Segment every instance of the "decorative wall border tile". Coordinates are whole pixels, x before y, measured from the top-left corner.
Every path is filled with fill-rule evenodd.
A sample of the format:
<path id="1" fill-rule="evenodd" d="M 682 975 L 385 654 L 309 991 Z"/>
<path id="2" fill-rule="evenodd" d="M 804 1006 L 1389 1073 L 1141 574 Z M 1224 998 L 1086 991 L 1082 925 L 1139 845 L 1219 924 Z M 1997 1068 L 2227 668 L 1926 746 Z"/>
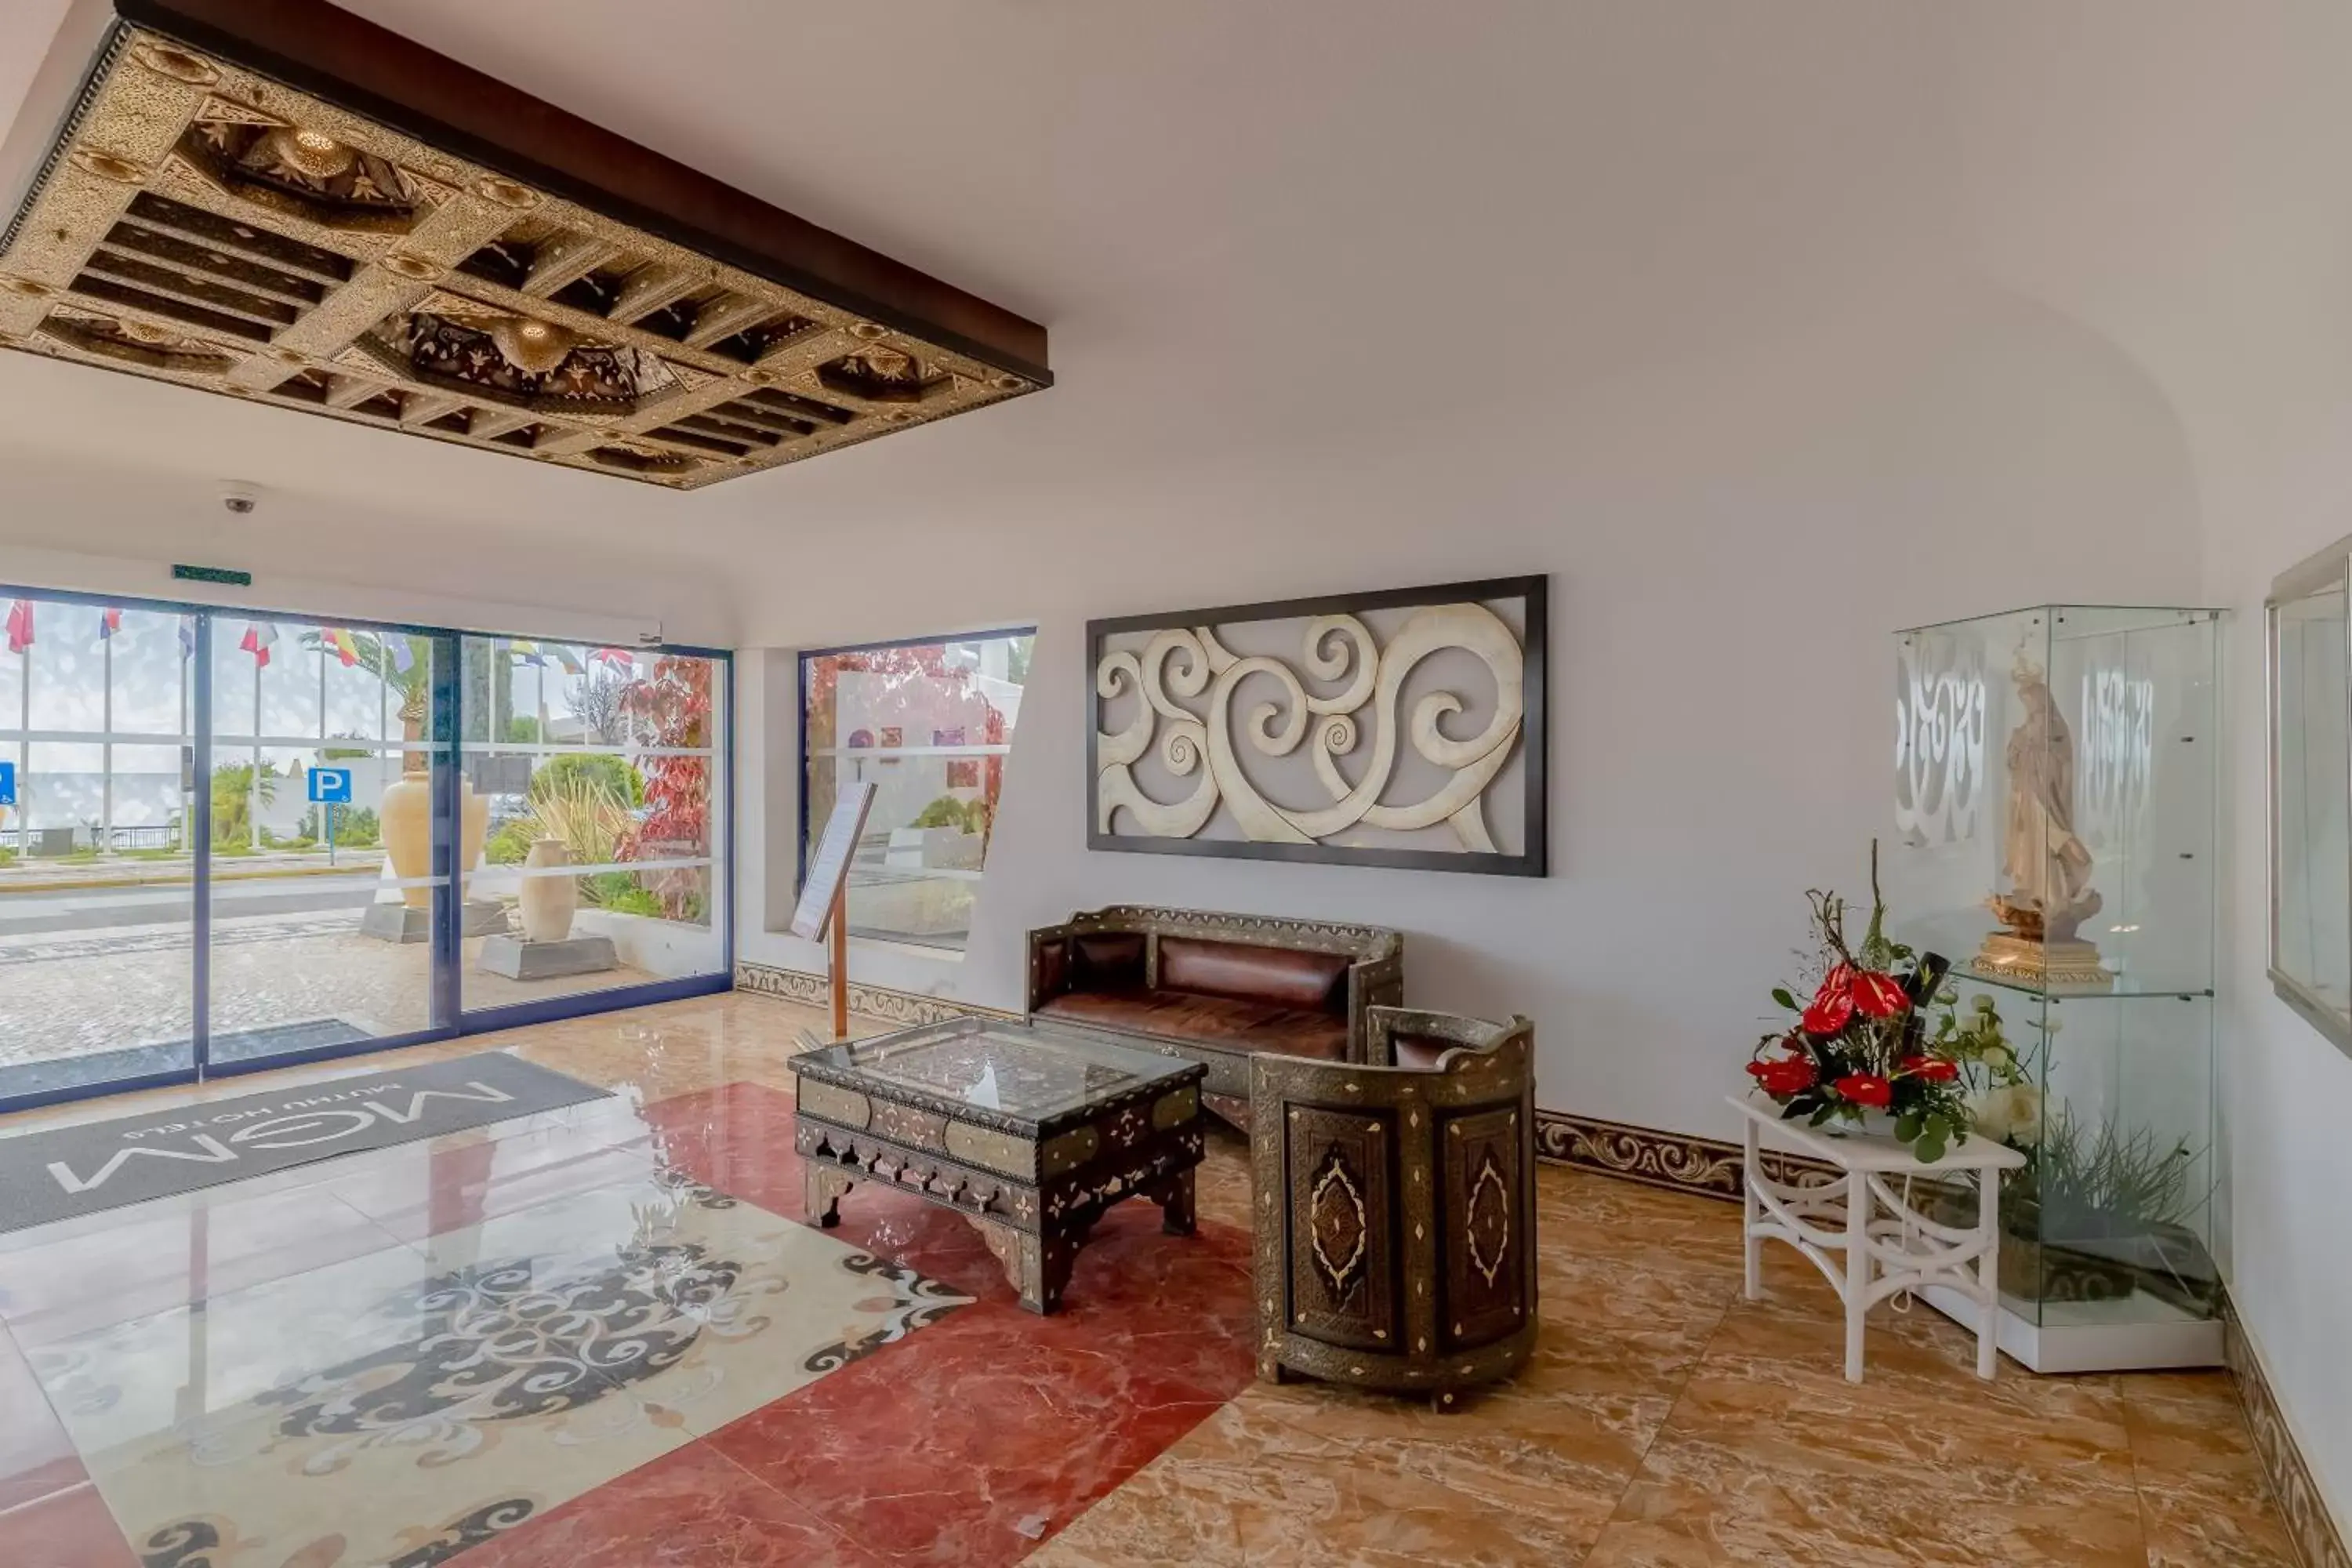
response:
<path id="1" fill-rule="evenodd" d="M 852 981 L 848 988 L 850 1011 L 901 1026 L 938 1023 L 963 1016 L 1013 1018 L 1020 1015 L 972 1005 Z M 735 968 L 734 984 L 740 991 L 819 1008 L 830 1006 L 829 986 L 825 976 L 740 961 Z"/>
<path id="2" fill-rule="evenodd" d="M 2225 1357 L 2235 1380 L 2253 1443 L 2304 1568 L 2352 1568 L 2352 1558 L 2278 1405 L 2260 1360 L 2234 1310 L 2225 1311 Z"/>
<path id="3" fill-rule="evenodd" d="M 1540 1109 L 1536 1111 L 1538 1153 L 1547 1160 L 1675 1192 L 1734 1202 L 1743 1198 L 1743 1149 L 1738 1144 Z M 1765 1167 L 1774 1180 L 1799 1185 L 1834 1178 L 1838 1173 L 1827 1164 L 1767 1149 L 1762 1155 Z"/>
<path id="4" fill-rule="evenodd" d="M 1542 1159 L 1670 1190 L 1729 1201 L 1741 1198 L 1741 1151 L 1738 1145 L 1539 1109 L 1536 1111 L 1538 1152 Z M 1020 1015 L 852 981 L 848 999 L 853 1012 L 898 1026 L 931 1024 L 967 1016 L 1011 1018 Z M 738 990 L 814 1007 L 829 1006 L 827 982 L 824 975 L 739 961 L 734 975 Z M 1801 1184 L 1816 1173 L 1834 1175 L 1829 1166 L 1767 1151 L 1767 1167 L 1780 1179 Z"/>

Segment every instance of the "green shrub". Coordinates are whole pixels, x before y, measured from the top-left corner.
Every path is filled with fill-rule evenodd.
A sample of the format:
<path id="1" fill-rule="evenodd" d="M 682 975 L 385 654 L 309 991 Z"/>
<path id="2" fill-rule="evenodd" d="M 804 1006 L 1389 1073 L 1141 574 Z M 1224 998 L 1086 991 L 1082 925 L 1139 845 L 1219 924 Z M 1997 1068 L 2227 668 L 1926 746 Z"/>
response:
<path id="1" fill-rule="evenodd" d="M 613 912 L 662 919 L 664 910 L 661 900 L 652 892 L 638 887 L 630 887 L 607 900 L 603 906 Z"/>
<path id="2" fill-rule="evenodd" d="M 625 872 L 601 872 L 580 878 L 581 897 L 584 902 L 609 909 L 617 909 L 633 894 L 643 893 L 633 874 Z"/>
<path id="3" fill-rule="evenodd" d="M 380 844 L 380 823 L 375 811 L 367 807 L 339 806 L 334 813 L 334 839 L 337 846 L 344 847 L 374 847 Z M 309 847 L 322 841 L 321 813 L 324 807 L 313 805 L 304 818 L 301 827 L 302 839 L 308 842 L 294 847 Z"/>
<path id="4" fill-rule="evenodd" d="M 487 861 L 493 865 L 519 865 L 524 862 L 536 832 L 536 822 L 528 816 L 511 820 L 501 826 L 488 840 L 485 850 Z"/>
<path id="5" fill-rule="evenodd" d="M 543 761 L 531 773 L 529 796 L 534 804 L 545 800 L 550 795 L 569 788 L 574 781 L 594 789 L 631 811 L 644 805 L 645 782 L 642 773 L 624 758 L 604 753 L 562 753 Z"/>
<path id="6" fill-rule="evenodd" d="M 979 832 L 982 826 L 982 809 L 977 801 L 967 803 L 954 796 L 943 795 L 928 804 L 908 825 L 914 828 L 950 827 L 962 832 Z"/>

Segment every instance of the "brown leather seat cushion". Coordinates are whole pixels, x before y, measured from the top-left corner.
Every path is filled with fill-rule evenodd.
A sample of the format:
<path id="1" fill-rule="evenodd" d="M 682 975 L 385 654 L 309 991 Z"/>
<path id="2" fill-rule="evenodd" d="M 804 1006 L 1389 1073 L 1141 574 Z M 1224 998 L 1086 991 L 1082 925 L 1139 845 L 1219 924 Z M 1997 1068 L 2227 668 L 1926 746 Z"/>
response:
<path id="1" fill-rule="evenodd" d="M 1347 1020 L 1330 1014 L 1197 993 L 1139 989 L 1074 993 L 1049 999 L 1037 1009 L 1041 1014 L 1181 1040 L 1192 1040 L 1238 1050 L 1272 1052 L 1336 1060 L 1346 1058 Z"/>
<path id="2" fill-rule="evenodd" d="M 1165 935 L 1160 940 L 1158 984 L 1162 989 L 1273 1005 L 1282 1008 L 1345 1014 L 1346 977 L 1351 960 L 1346 955 Z"/>
<path id="3" fill-rule="evenodd" d="M 1398 1032 L 1390 1036 L 1396 1067 L 1423 1070 L 1435 1070 L 1444 1053 L 1457 1048 L 1457 1043 L 1436 1036 Z"/>

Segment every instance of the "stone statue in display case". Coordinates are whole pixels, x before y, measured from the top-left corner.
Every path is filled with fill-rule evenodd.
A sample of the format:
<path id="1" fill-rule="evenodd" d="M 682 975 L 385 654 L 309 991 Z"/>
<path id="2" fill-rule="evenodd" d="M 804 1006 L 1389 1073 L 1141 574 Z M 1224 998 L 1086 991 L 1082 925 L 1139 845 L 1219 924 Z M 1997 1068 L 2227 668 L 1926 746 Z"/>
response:
<path id="1" fill-rule="evenodd" d="M 2113 981 L 2094 943 L 2078 937 L 2080 924 L 2102 908 L 2101 895 L 2089 886 L 2094 858 L 2074 828 L 2075 741 L 2041 668 L 2021 653 L 2011 674 L 2023 713 L 2007 742 L 2006 760 L 2010 788 L 2004 842 L 2005 890 L 1995 892 L 1987 904 L 2004 929 L 1989 934 L 1971 966 L 1981 974 L 2053 985 L 2104 985 Z"/>

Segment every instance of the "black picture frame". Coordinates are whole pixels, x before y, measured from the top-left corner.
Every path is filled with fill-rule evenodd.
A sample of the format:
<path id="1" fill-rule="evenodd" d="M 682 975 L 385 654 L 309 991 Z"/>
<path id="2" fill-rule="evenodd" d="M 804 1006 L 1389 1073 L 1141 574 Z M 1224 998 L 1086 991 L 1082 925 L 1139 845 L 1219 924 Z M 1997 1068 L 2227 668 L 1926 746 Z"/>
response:
<path id="1" fill-rule="evenodd" d="M 1549 574 L 1537 574 L 1092 619 L 1087 625 L 1082 689 L 1085 700 L 1087 848 L 1096 851 L 1184 855 L 1539 878 L 1549 875 L 1549 732 L 1548 719 Z M 1373 848 L 1221 838 L 1175 838 L 1101 831 L 1098 808 L 1100 716 L 1095 677 L 1108 637 L 1125 633 L 1363 612 L 1431 605 L 1513 600 L 1525 605 L 1522 637 L 1524 713 L 1522 721 L 1524 847 L 1519 854 Z"/>

